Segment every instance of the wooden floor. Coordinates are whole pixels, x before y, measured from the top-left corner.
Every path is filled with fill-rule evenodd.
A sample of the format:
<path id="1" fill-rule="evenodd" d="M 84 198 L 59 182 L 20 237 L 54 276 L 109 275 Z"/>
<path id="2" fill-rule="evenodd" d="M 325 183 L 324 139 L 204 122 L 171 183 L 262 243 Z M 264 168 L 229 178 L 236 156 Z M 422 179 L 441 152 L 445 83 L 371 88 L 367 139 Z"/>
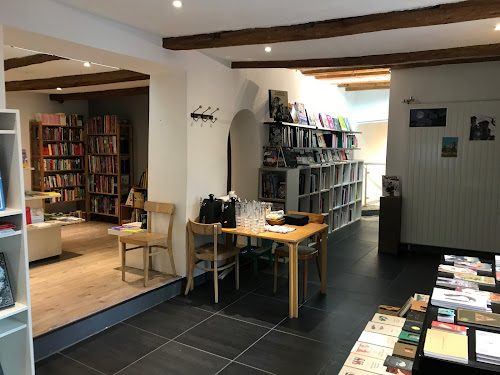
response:
<path id="1" fill-rule="evenodd" d="M 33 327 L 33 336 L 35 337 L 88 316 L 138 295 L 159 287 L 174 280 L 172 276 L 150 271 L 150 283 L 146 289 L 143 285 L 143 271 L 127 267 L 126 282 L 122 282 L 120 264 L 118 253 L 117 237 L 108 235 L 107 230 L 113 224 L 96 222 L 90 222 L 62 227 L 62 242 L 63 254 L 57 259 L 38 262 L 30 265 L 30 280 Z"/>

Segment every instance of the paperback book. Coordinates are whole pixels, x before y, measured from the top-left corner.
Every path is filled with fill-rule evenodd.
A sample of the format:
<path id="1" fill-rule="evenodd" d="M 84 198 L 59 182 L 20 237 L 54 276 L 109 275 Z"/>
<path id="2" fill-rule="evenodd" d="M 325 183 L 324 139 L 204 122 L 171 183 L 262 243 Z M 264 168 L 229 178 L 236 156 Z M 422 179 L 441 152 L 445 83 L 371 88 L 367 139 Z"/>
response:
<path id="1" fill-rule="evenodd" d="M 500 331 L 500 314 L 474 311 L 465 309 L 458 309 L 457 316 L 457 324 L 478 328 L 483 328 L 487 327 L 491 329 L 496 331 Z"/>
<path id="2" fill-rule="evenodd" d="M 378 323 L 372 322 L 368 322 L 365 328 L 365 331 L 376 333 L 384 334 L 389 336 L 398 337 L 401 332 L 401 327 L 392 326 L 392 325 Z"/>
<path id="3" fill-rule="evenodd" d="M 411 310 L 425 313 L 427 310 L 428 303 L 427 302 L 419 301 L 414 301 L 411 306 L 410 308 Z"/>
<path id="4" fill-rule="evenodd" d="M 405 323 L 406 319 L 404 318 L 393 316 L 382 314 L 376 313 L 373 317 L 371 321 L 373 322 L 390 325 L 398 327 L 402 327 Z"/>
<path id="5" fill-rule="evenodd" d="M 429 329 L 427 332 L 424 345 L 424 352 L 425 356 L 435 358 L 458 362 L 468 364 L 468 337 L 465 335 L 459 335 L 434 329 Z"/>
<path id="6" fill-rule="evenodd" d="M 411 321 L 407 321 L 403 327 L 402 330 L 408 332 L 413 333 L 420 334 L 422 330 L 422 323 Z"/>
<path id="7" fill-rule="evenodd" d="M 474 296 L 467 293 L 460 292 L 439 288 L 434 288 L 431 300 L 432 305 L 446 308 L 455 309 L 460 308 L 471 309 L 476 311 L 480 311 L 487 312 L 492 311 L 488 308 L 487 299 L 483 296 Z"/>
<path id="8" fill-rule="evenodd" d="M 476 330 L 476 357 L 477 361 L 488 363 L 496 365 L 500 365 L 500 334 Z"/>
<path id="9" fill-rule="evenodd" d="M 7 266 L 5 258 L 4 253 L 0 253 L 0 309 L 10 307 L 14 305 L 14 299 L 9 278 L 8 273 Z"/>
<path id="10" fill-rule="evenodd" d="M 463 262 L 459 261 L 454 263 L 454 266 L 457 267 L 467 268 L 474 269 L 478 272 L 492 273 L 492 264 L 477 262 Z"/>
<path id="11" fill-rule="evenodd" d="M 373 372 L 370 372 L 355 368 L 344 366 L 339 373 L 339 375 L 373 375 Z"/>
<path id="12" fill-rule="evenodd" d="M 442 264 L 438 266 L 438 271 L 440 272 L 453 274 L 458 273 L 468 274 L 473 275 L 477 275 L 477 271 L 474 269 L 467 268 L 463 267 L 457 267 L 449 265 L 442 265 Z"/>
<path id="13" fill-rule="evenodd" d="M 478 284 L 474 282 L 470 281 L 463 280 L 444 277 L 438 277 L 436 283 L 436 285 L 450 288 L 454 289 L 457 288 L 467 288 L 479 290 Z"/>
<path id="14" fill-rule="evenodd" d="M 410 311 L 409 311 L 406 317 L 407 321 L 409 321 L 423 323 L 425 318 L 425 313 L 413 310 L 412 310 Z"/>
<path id="15" fill-rule="evenodd" d="M 0 174 L 0 211 L 4 211 L 6 207 L 5 208 L 5 203 L 3 189 L 2 178 L 1 171 Z"/>
<path id="16" fill-rule="evenodd" d="M 466 335 L 467 333 L 467 328 L 463 326 L 453 324 L 434 321 L 431 324 L 432 329 L 435 329 L 444 331 L 458 334 L 462 335 Z"/>
<path id="17" fill-rule="evenodd" d="M 399 342 L 394 345 L 393 355 L 400 357 L 409 359 L 413 360 L 415 358 L 417 347 L 414 345 Z"/>
<path id="18" fill-rule="evenodd" d="M 386 368 L 384 365 L 384 361 L 360 355 L 353 353 L 351 353 L 348 357 L 344 365 L 345 366 L 370 372 L 380 374 L 386 374 Z"/>
<path id="19" fill-rule="evenodd" d="M 388 348 L 392 349 L 395 345 L 398 340 L 394 337 L 383 334 L 370 332 L 364 330 L 358 339 L 358 341 Z"/>
<path id="20" fill-rule="evenodd" d="M 451 309 L 441 308 L 438 309 L 438 314 L 437 318 L 439 322 L 448 323 L 452 323 L 452 325 L 455 321 L 455 310 Z"/>
<path id="21" fill-rule="evenodd" d="M 407 331 L 401 331 L 400 335 L 398 337 L 398 342 L 415 345 L 418 345 L 418 343 L 420 339 L 420 335 L 415 333 L 405 332 Z"/>
<path id="22" fill-rule="evenodd" d="M 420 301 L 428 303 L 430 299 L 430 296 L 425 294 L 417 293 L 415 293 L 413 298 L 414 298 L 415 301 Z"/>
<path id="23" fill-rule="evenodd" d="M 475 262 L 479 263 L 480 261 L 481 260 L 477 257 L 464 256 L 450 255 L 444 255 L 445 262 L 449 263 L 460 262 Z"/>
<path id="24" fill-rule="evenodd" d="M 351 353 L 362 355 L 380 360 L 384 360 L 388 355 L 392 355 L 393 350 L 389 348 L 372 344 L 360 342 L 356 342 L 351 351 Z"/>
<path id="25" fill-rule="evenodd" d="M 387 372 L 392 373 L 407 375 L 411 375 L 413 367 L 413 361 L 408 359 L 402 358 L 395 356 L 388 356 L 385 360 L 383 365 L 387 367 Z M 394 371 L 399 370 L 401 371 Z"/>
<path id="26" fill-rule="evenodd" d="M 461 273 L 455 273 L 454 276 L 456 279 L 468 281 L 477 283 L 481 285 L 495 286 L 495 278 L 486 276 L 473 275 L 469 274 Z"/>

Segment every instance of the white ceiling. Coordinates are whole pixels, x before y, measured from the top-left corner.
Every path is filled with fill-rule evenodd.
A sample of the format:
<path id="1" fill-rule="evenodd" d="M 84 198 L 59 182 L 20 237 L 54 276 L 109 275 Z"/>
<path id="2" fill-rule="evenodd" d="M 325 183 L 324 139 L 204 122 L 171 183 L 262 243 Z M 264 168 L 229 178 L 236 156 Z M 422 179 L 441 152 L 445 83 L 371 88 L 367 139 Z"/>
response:
<path id="1" fill-rule="evenodd" d="M 54 0 L 116 21 L 166 37 L 171 36 L 188 35 L 228 30 L 296 24 L 314 21 L 349 17 L 431 6 L 439 4 L 458 2 L 462 0 L 308 0 L 183 0 L 183 8 L 174 8 L 171 0 Z"/>

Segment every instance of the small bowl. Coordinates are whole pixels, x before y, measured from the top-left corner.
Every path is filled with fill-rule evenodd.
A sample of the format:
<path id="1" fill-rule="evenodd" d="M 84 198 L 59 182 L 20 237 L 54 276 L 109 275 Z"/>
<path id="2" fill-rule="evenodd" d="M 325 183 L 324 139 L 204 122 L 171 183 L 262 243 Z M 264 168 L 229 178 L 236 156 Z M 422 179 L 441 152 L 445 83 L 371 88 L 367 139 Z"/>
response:
<path id="1" fill-rule="evenodd" d="M 276 220 L 270 219 L 266 219 L 268 224 L 271 225 L 283 225 L 285 223 L 285 219 L 283 218 L 284 219 Z"/>

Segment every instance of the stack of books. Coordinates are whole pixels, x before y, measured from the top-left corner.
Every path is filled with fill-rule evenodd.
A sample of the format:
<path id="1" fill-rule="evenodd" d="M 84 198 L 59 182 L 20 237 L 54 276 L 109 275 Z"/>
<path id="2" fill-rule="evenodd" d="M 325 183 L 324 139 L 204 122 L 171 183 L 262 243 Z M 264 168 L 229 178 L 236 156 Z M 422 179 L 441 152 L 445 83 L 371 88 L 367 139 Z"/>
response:
<path id="1" fill-rule="evenodd" d="M 454 274 L 459 273 L 466 274 L 477 275 L 477 271 L 474 269 L 469 268 L 465 267 L 457 267 L 449 265 L 445 265 L 441 264 L 438 267 L 438 271 L 440 272 Z"/>
<path id="2" fill-rule="evenodd" d="M 0 238 L 3 237 L 9 236 L 15 233 L 15 224 L 11 223 L 0 223 Z"/>
<path id="3" fill-rule="evenodd" d="M 451 309 L 439 308 L 438 311 L 438 316 L 437 318 L 439 322 L 448 323 L 454 324 L 455 320 L 455 310 Z"/>
<path id="4" fill-rule="evenodd" d="M 471 310 L 463 309 L 458 309 L 457 316 L 457 322 L 458 324 L 481 329 L 482 328 L 490 329 L 488 330 L 500 331 L 500 314 L 484 312 L 480 312 Z"/>
<path id="5" fill-rule="evenodd" d="M 468 293 L 454 291 L 436 287 L 433 291 L 431 301 L 432 305 L 450 309 L 469 309 L 484 312 L 491 312 L 491 310 L 488 306 L 488 298 L 483 295 L 472 295 Z"/>
<path id="6" fill-rule="evenodd" d="M 468 362 L 468 338 L 467 336 L 435 329 L 428 329 L 426 335 L 424 347 L 424 354 L 428 357 L 447 360 L 467 364 Z"/>
<path id="7" fill-rule="evenodd" d="M 491 364 L 496 365 L 500 365 L 500 334 L 476 330 L 476 357 L 477 361 Z"/>
<path id="8" fill-rule="evenodd" d="M 495 268 L 496 280 L 499 281 L 500 281 L 500 255 L 495 255 Z"/>

